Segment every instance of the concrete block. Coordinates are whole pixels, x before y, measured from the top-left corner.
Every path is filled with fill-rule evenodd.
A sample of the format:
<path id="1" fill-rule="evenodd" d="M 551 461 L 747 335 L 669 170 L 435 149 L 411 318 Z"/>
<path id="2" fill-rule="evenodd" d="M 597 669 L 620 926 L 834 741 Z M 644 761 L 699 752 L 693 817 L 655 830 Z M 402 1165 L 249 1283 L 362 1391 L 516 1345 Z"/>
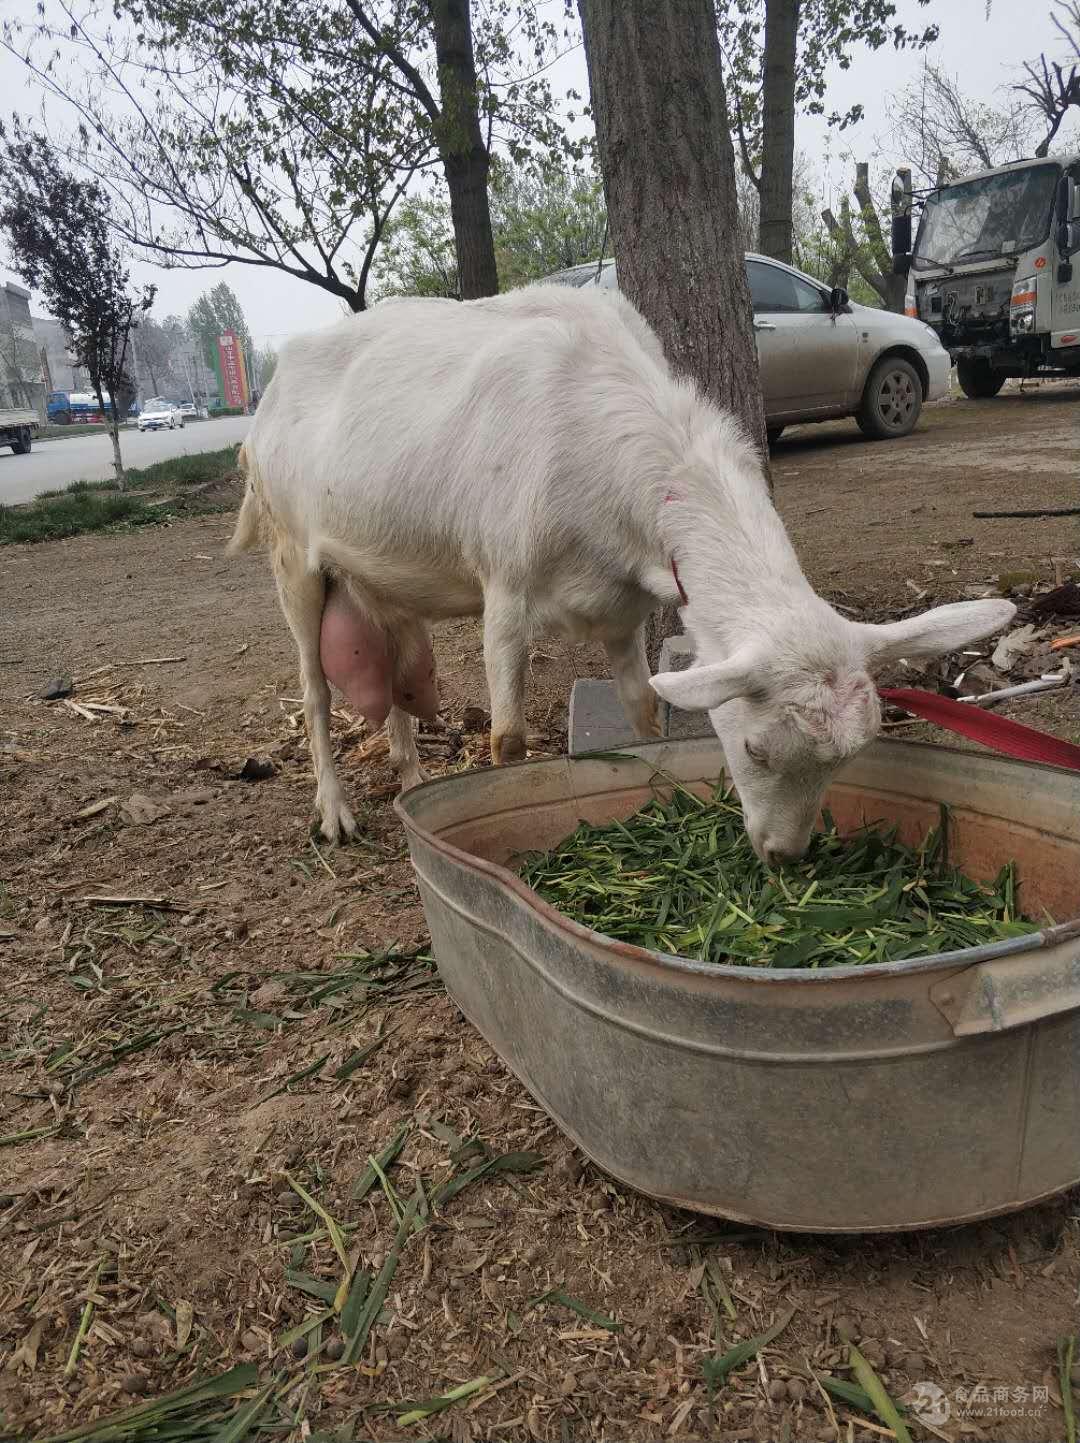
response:
<path id="1" fill-rule="evenodd" d="M 568 751 L 572 757 L 591 751 L 617 749 L 639 741 L 624 714 L 612 680 L 580 679 L 574 683 L 569 704 Z M 665 737 L 684 739 L 714 735 L 707 713 L 680 711 L 660 701 L 661 726 Z M 693 661 L 693 653 L 687 636 L 670 636 L 663 642 L 659 667 L 661 671 L 685 670 Z"/>
<path id="2" fill-rule="evenodd" d="M 661 699 L 660 707 L 663 736 L 678 739 L 687 739 L 715 735 L 707 712 L 680 711 Z M 666 637 L 662 644 L 658 668 L 660 672 L 686 670 L 694 660 L 693 648 L 689 638 L 683 634 Z"/>
<path id="3" fill-rule="evenodd" d="M 639 739 L 625 716 L 612 680 L 578 679 L 573 685 L 569 706 L 568 733 L 568 752 L 573 756 L 592 751 L 616 749 L 632 744 Z"/>
<path id="4" fill-rule="evenodd" d="M 683 633 L 666 637 L 662 644 L 657 670 L 661 672 L 686 670 L 693 661 L 694 654 L 690 638 Z"/>

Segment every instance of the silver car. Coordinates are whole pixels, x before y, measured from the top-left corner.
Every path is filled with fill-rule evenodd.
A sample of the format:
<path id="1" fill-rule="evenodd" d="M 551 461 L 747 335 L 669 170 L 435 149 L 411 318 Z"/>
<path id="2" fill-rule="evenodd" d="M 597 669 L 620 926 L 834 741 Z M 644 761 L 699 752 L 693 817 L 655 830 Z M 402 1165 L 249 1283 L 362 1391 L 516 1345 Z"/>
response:
<path id="1" fill-rule="evenodd" d="M 138 431 L 184 428 L 184 416 L 175 403 L 158 398 L 153 398 L 147 402 L 138 417 Z"/>
<path id="2" fill-rule="evenodd" d="M 948 392 L 951 361 L 932 328 L 917 320 L 852 302 L 841 288 L 832 291 L 808 275 L 770 258 L 748 253 L 747 262 L 769 441 L 776 441 L 786 425 L 854 416 L 865 435 L 876 440 L 907 436 L 916 426 L 923 402 L 938 399 Z M 547 277 L 543 283 L 617 288 L 615 262 L 577 265 Z"/>

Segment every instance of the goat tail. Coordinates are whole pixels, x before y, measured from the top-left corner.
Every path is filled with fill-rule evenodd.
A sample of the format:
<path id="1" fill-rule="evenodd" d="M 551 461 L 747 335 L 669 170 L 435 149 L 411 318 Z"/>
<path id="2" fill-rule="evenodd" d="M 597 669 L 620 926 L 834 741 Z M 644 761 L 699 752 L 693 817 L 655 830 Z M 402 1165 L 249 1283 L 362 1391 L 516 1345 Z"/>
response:
<path id="1" fill-rule="evenodd" d="M 245 446 L 241 445 L 238 454 L 238 464 L 246 479 L 246 488 L 234 532 L 226 548 L 227 556 L 255 549 L 262 539 L 262 506 L 257 493 L 257 481 L 255 468 Z"/>

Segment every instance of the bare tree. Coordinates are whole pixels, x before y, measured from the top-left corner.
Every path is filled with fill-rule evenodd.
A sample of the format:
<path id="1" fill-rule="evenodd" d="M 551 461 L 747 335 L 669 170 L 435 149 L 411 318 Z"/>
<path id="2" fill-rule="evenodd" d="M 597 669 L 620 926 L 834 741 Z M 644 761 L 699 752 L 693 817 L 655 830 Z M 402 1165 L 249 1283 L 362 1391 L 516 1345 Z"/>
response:
<path id="1" fill-rule="evenodd" d="M 892 143 L 898 152 L 908 158 L 921 181 L 932 186 L 975 170 L 989 169 L 1021 158 L 1031 152 L 1033 140 L 1029 113 L 1014 105 L 1002 108 L 978 101 L 964 93 L 957 78 L 938 66 L 926 62 L 918 79 L 890 98 L 888 108 L 892 131 Z"/>
<path id="2" fill-rule="evenodd" d="M 853 190 L 857 208 L 854 214 L 844 199 L 839 220 L 831 208 L 822 210 L 822 219 L 837 248 L 835 266 L 837 275 L 854 268 L 879 298 L 884 308 L 899 313 L 903 313 L 906 287 L 905 276 L 894 274 L 891 247 L 891 237 L 887 240 L 870 187 L 868 162 L 858 162 Z"/>
<path id="3" fill-rule="evenodd" d="M 619 263 L 620 287 L 656 330 L 675 369 L 693 378 L 706 396 L 737 414 L 766 456 L 764 417 L 749 290 L 741 243 L 734 165 L 712 0 L 680 0 L 657 11 L 651 0 L 579 0 L 612 246 Z M 656 618 L 650 645 L 654 664 L 659 638 L 680 628 L 673 609 Z"/>
<path id="4" fill-rule="evenodd" d="M 1046 157 L 1070 109 L 1080 108 L 1080 0 L 1054 0 L 1055 12 L 1051 17 L 1055 26 L 1063 38 L 1072 58 L 1063 64 L 1051 59 L 1043 52 L 1036 61 L 1025 63 L 1023 67 L 1027 79 L 1013 87 L 1025 100 L 1028 111 L 1045 125 L 1045 134 L 1033 153 L 1038 157 Z"/>
<path id="5" fill-rule="evenodd" d="M 127 241 L 171 266 L 212 267 L 231 261 L 278 270 L 319 286 L 357 310 L 365 309 L 370 268 L 391 214 L 414 178 L 441 166 L 450 192 L 465 294 L 489 294 L 497 287 L 486 197 L 489 156 L 496 142 L 518 155 L 533 146 L 544 155 L 574 153 L 582 147 L 568 139 L 545 73 L 558 37 L 538 0 L 485 0 L 475 34 L 468 0 L 116 0 L 40 0 L 38 21 L 5 20 L 0 43 L 25 64 L 47 94 L 73 107 L 75 133 L 53 138 L 121 198 L 116 219 Z"/>
<path id="6" fill-rule="evenodd" d="M 430 140 L 419 134 L 409 105 L 392 85 L 393 64 L 384 57 L 349 45 L 356 22 L 339 7 L 322 15 L 314 4 L 187 4 L 187 0 L 143 8 L 140 0 L 125 0 L 123 11 L 139 28 L 107 25 L 94 0 L 44 0 L 37 27 L 5 20 L 2 44 L 24 62 L 48 95 L 69 105 L 76 126 L 55 140 L 63 154 L 109 188 L 114 223 L 123 240 L 163 264 L 185 268 L 214 268 L 232 261 L 288 274 L 319 286 L 358 310 L 364 308 L 369 270 L 384 226 L 411 179 L 430 157 Z"/>

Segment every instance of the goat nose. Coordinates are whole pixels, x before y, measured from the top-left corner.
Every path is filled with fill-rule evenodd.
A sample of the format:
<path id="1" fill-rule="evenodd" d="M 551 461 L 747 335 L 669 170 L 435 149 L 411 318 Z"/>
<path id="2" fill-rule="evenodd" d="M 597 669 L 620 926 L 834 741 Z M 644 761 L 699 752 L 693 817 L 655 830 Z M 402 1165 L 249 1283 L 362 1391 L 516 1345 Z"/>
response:
<path id="1" fill-rule="evenodd" d="M 762 857 L 767 867 L 774 870 L 780 867 L 785 863 L 796 859 L 799 853 L 796 851 L 771 842 L 765 842 L 762 848 Z"/>

